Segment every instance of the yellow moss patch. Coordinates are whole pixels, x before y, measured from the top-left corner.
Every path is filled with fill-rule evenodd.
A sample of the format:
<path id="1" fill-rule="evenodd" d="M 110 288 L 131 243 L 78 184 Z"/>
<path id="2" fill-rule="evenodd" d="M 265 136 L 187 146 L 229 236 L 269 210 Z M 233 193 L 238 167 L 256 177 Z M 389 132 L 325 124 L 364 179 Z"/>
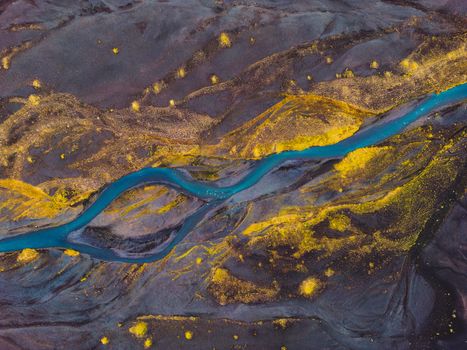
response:
<path id="1" fill-rule="evenodd" d="M 113 54 L 116 55 L 119 53 L 119 48 L 115 47 L 112 49 Z"/>
<path id="2" fill-rule="evenodd" d="M 35 106 L 39 105 L 40 101 L 40 97 L 37 95 L 31 94 L 33 95 L 29 95 L 28 99 L 28 103 L 34 106 Z"/>
<path id="3" fill-rule="evenodd" d="M 355 77 L 355 76 L 354 72 L 350 69 L 346 68 L 342 74 L 342 77 L 345 78 L 351 78 Z"/>
<path id="4" fill-rule="evenodd" d="M 155 201 L 168 192 L 167 188 L 158 186 L 148 186 L 148 187 L 131 190 L 127 192 L 120 197 L 121 201 L 113 202 L 106 210 L 107 213 L 117 214 L 122 217 L 125 216 L 129 216 L 136 219 L 143 213 L 147 213 L 145 206 L 149 203 Z"/>
<path id="5" fill-rule="evenodd" d="M 214 74 L 210 76 L 210 78 L 211 84 L 215 85 L 216 84 L 219 82 L 219 77 L 216 75 Z"/>
<path id="6" fill-rule="evenodd" d="M 406 58 L 400 62 L 400 66 L 407 72 L 409 73 L 413 73 L 415 71 L 419 68 L 419 64 L 416 62 L 408 58 Z"/>
<path id="7" fill-rule="evenodd" d="M 34 79 L 32 82 L 32 86 L 36 89 L 40 89 L 42 85 L 41 86 L 41 82 L 37 79 Z"/>
<path id="8" fill-rule="evenodd" d="M 224 32 L 222 32 L 219 36 L 218 40 L 219 42 L 219 46 L 222 48 L 232 47 L 230 46 L 232 45 L 231 40 L 228 34 Z"/>
<path id="9" fill-rule="evenodd" d="M 256 145 L 253 149 L 253 158 L 261 158 L 272 153 L 279 153 L 288 150 L 303 150 L 313 146 L 327 145 L 336 143 L 353 135 L 359 129 L 359 125 L 353 125 L 351 126 L 339 127 L 331 128 L 330 130 L 317 135 L 309 136 L 298 136 L 293 138 L 293 139 L 275 142 L 273 145 L 261 144 Z"/>
<path id="10" fill-rule="evenodd" d="M 31 262 L 35 260 L 39 257 L 39 252 L 33 249 L 27 248 L 25 249 L 23 249 L 17 257 L 17 262 L 25 264 Z"/>
<path id="11" fill-rule="evenodd" d="M 2 64 L 2 68 L 6 70 L 8 70 L 10 67 L 10 57 L 6 56 L 4 57 L 2 57 L 1 64 Z"/>
<path id="12" fill-rule="evenodd" d="M 148 326 L 146 322 L 138 322 L 129 328 L 129 332 L 135 336 L 139 338 L 141 338 L 145 336 L 148 330 Z"/>
<path id="13" fill-rule="evenodd" d="M 102 340 L 100 340 L 103 345 L 105 345 L 109 344 L 109 338 L 105 336 L 100 339 Z"/>
<path id="14" fill-rule="evenodd" d="M 249 281 L 242 280 L 230 274 L 229 270 L 222 268 L 214 268 L 211 274 L 209 287 L 208 288 L 210 292 L 215 298 L 219 304 L 224 305 L 238 302 L 247 304 L 251 303 L 268 301 L 273 299 L 278 294 L 279 290 L 278 286 L 266 287 L 259 286 Z"/>
<path id="15" fill-rule="evenodd" d="M 46 198 L 49 196 L 39 188 L 21 181 L 13 179 L 0 179 L 0 187 L 19 194 L 29 198 Z"/>
<path id="16" fill-rule="evenodd" d="M 375 60 L 373 60 L 370 64 L 370 68 L 373 69 L 378 69 L 379 67 L 379 63 Z"/>
<path id="17" fill-rule="evenodd" d="M 147 349 L 151 347 L 153 343 L 151 338 L 147 338 L 144 343 L 144 348 Z"/>
<path id="18" fill-rule="evenodd" d="M 243 232 L 244 235 L 250 235 L 253 233 L 258 232 L 265 229 L 266 228 L 284 223 L 287 223 L 294 222 L 301 217 L 300 216 L 296 214 L 288 214 L 284 215 L 283 215 L 271 218 L 270 220 L 251 224 L 251 225 L 246 228 Z"/>
<path id="19" fill-rule="evenodd" d="M 191 331 L 185 331 L 185 335 L 184 333 L 186 339 L 189 340 L 191 340 L 193 337 L 193 332 Z"/>
<path id="20" fill-rule="evenodd" d="M 138 112 L 140 111 L 140 105 L 138 101 L 134 101 L 131 103 L 131 107 L 133 111 Z"/>
<path id="21" fill-rule="evenodd" d="M 335 273 L 335 271 L 331 268 L 327 268 L 324 273 L 325 276 L 329 278 L 330 277 L 332 277 Z"/>
<path id="22" fill-rule="evenodd" d="M 69 256 L 71 257 L 75 257 L 80 255 L 81 254 L 77 251 L 70 249 L 66 249 L 64 252 L 64 254 Z"/>
<path id="23" fill-rule="evenodd" d="M 163 83 L 159 82 L 157 82 L 153 84 L 153 90 L 155 94 L 159 94 L 162 90 L 164 86 Z"/>
<path id="24" fill-rule="evenodd" d="M 291 214 L 282 216 L 280 215 L 264 222 L 253 224 L 246 229 L 252 237 L 247 245 L 248 247 L 259 246 L 269 249 L 273 249 L 282 246 L 290 246 L 296 251 L 292 256 L 298 259 L 304 254 L 312 251 L 320 253 L 322 257 L 326 257 L 343 248 L 358 244 L 360 240 L 357 236 L 351 235 L 347 237 L 337 238 L 316 236 L 312 228 L 319 223 L 328 218 L 330 212 L 326 210 L 322 211 L 314 214 L 312 219 L 308 219 L 303 216 L 299 216 Z"/>
<path id="25" fill-rule="evenodd" d="M 184 78 L 186 75 L 186 70 L 182 67 L 180 67 L 177 71 L 177 77 L 180 78 Z"/>
<path id="26" fill-rule="evenodd" d="M 313 86 L 313 93 L 345 101 L 357 106 L 371 110 L 376 113 L 383 113 L 395 107 L 425 94 L 443 91 L 449 88 L 467 82 L 466 67 L 467 43 L 465 33 L 449 37 L 425 38 L 423 43 L 406 58 L 400 62 L 400 69 L 404 74 L 386 72 L 382 75 L 374 75 L 366 77 L 355 77 L 350 79 L 319 82 Z"/>
<path id="27" fill-rule="evenodd" d="M 288 150 L 302 150 L 312 146 L 321 146 L 335 143 L 352 135 L 358 130 L 364 118 L 372 114 L 339 101 L 325 98 L 311 94 L 305 95 L 290 95 L 255 118 L 223 137 L 220 143 L 210 148 L 206 147 L 201 150 L 205 153 L 224 154 L 237 158 L 249 158 L 257 159 L 273 153 L 277 153 Z"/>
<path id="28" fill-rule="evenodd" d="M 453 143 L 449 142 L 439 153 L 434 155 L 431 162 L 409 180 L 403 179 L 407 182 L 398 187 L 381 191 L 378 196 L 371 199 L 364 198 L 362 202 L 356 201 L 354 197 L 347 203 L 342 203 L 320 207 L 297 207 L 297 216 L 292 220 L 288 220 L 295 214 L 290 214 L 291 210 L 263 222 L 253 224 L 245 230 L 251 237 L 247 245 L 248 249 L 271 249 L 287 246 L 296 251 L 291 255 L 298 259 L 307 253 L 313 252 L 317 254 L 317 259 L 323 259 L 345 249 L 350 255 L 362 257 L 374 251 L 385 252 L 395 251 L 400 252 L 409 250 L 417 240 L 419 234 L 434 211 L 442 193 L 447 190 L 458 174 L 460 160 L 458 156 L 451 156 L 455 152 L 447 153 Z M 338 217 L 349 210 L 355 217 L 364 216 L 367 221 L 369 217 L 385 222 L 381 218 L 392 218 L 381 225 L 380 231 L 374 232 L 365 232 L 359 227 L 355 227 L 349 223 L 346 236 L 337 238 L 315 234 L 315 226 L 326 220 Z M 347 222 L 338 223 L 335 228 L 344 228 Z M 456 148 L 460 149 L 460 143 L 456 143 Z"/>
<path id="29" fill-rule="evenodd" d="M 1 59 L 1 64 L 2 68 L 6 70 L 10 68 L 11 62 L 13 57 L 19 53 L 30 48 L 32 45 L 33 41 L 31 39 L 30 41 L 26 41 L 17 46 L 11 48 L 3 51 L 3 56 Z"/>
<path id="30" fill-rule="evenodd" d="M 316 293 L 322 286 L 322 284 L 320 280 L 314 277 L 310 277 L 302 281 L 302 282 L 299 287 L 299 293 L 303 296 L 307 297 L 311 297 L 316 294 Z"/>
<path id="31" fill-rule="evenodd" d="M 371 147 L 361 148 L 349 153 L 338 163 L 334 167 L 339 173 L 343 177 L 349 177 L 354 175 L 358 175 L 361 170 L 365 169 L 368 164 L 373 161 L 378 161 L 378 157 L 385 153 L 389 153 L 392 149 L 391 147 L 384 146 L 386 147 Z"/>
<path id="32" fill-rule="evenodd" d="M 286 329 L 289 323 L 289 320 L 285 318 L 280 318 L 282 319 L 276 319 L 273 321 L 273 325 L 277 326 L 283 329 Z"/>
<path id="33" fill-rule="evenodd" d="M 334 230 L 336 230 L 342 232 L 349 228 L 350 222 L 350 218 L 345 215 L 337 215 L 330 218 L 329 219 L 329 227 Z"/>
<path id="34" fill-rule="evenodd" d="M 180 194 L 181 195 L 177 195 L 175 199 L 157 210 L 157 214 L 164 214 L 171 210 L 175 208 L 185 201 L 186 197 L 185 196 Z"/>
<path id="35" fill-rule="evenodd" d="M 57 216 L 63 210 L 76 203 L 88 198 L 91 192 L 88 192 L 72 196 L 68 199 L 65 195 L 65 191 L 62 189 L 57 190 L 54 196 L 50 196 L 39 188 L 18 180 L 10 179 L 0 179 L 0 214 L 0 221 L 11 220 L 17 221 L 26 218 L 32 219 L 47 218 L 51 218 Z"/>

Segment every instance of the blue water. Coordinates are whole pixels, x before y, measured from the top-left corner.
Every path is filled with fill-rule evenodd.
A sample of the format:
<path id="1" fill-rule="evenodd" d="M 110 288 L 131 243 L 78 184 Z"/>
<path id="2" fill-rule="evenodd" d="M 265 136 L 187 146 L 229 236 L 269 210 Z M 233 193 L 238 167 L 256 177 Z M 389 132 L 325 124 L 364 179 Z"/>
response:
<path id="1" fill-rule="evenodd" d="M 401 132 L 406 127 L 421 117 L 441 107 L 460 102 L 467 98 L 467 84 L 462 84 L 438 94 L 434 94 L 429 96 L 415 106 L 412 110 L 398 118 L 371 126 L 336 144 L 318 147 L 313 147 L 300 151 L 288 151 L 271 155 L 257 162 L 251 171 L 237 183 L 224 187 L 219 187 L 213 184 L 193 180 L 179 170 L 171 168 L 145 168 L 127 175 L 108 185 L 100 194 L 98 198 L 75 219 L 68 223 L 55 227 L 43 229 L 6 238 L 0 241 L 0 252 L 8 252 L 20 250 L 27 248 L 46 248 L 57 247 L 73 249 L 102 260 L 143 263 L 162 259 L 202 220 L 209 210 L 233 195 L 249 188 L 254 185 L 266 174 L 286 161 L 296 159 L 310 159 L 339 158 L 356 149 L 373 145 Z M 154 183 L 166 185 L 208 201 L 205 205 L 187 219 L 170 243 L 156 253 L 142 257 L 123 257 L 111 249 L 94 247 L 84 244 L 70 242 L 67 238 L 70 233 L 84 227 L 114 200 L 127 190 L 146 183 Z"/>

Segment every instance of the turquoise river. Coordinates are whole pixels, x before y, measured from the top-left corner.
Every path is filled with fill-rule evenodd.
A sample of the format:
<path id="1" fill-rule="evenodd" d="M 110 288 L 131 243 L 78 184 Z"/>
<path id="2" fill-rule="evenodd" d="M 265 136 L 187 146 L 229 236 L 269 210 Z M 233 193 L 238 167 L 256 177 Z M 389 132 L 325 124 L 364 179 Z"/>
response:
<path id="1" fill-rule="evenodd" d="M 287 151 L 269 156 L 255 163 L 249 173 L 236 183 L 225 187 L 221 187 L 213 183 L 196 181 L 181 171 L 174 168 L 145 168 L 127 175 L 115 181 L 104 188 L 94 202 L 87 207 L 79 216 L 70 222 L 55 227 L 51 227 L 7 237 L 0 241 L 0 252 L 10 252 L 30 248 L 38 249 L 55 247 L 73 249 L 101 260 L 137 263 L 143 263 L 162 259 L 198 224 L 211 209 L 230 197 L 255 185 L 262 177 L 288 160 L 339 158 L 356 149 L 377 144 L 392 136 L 401 132 L 409 125 L 421 117 L 441 108 L 464 101 L 467 97 L 467 82 L 438 94 L 433 94 L 420 101 L 408 112 L 396 118 L 376 123 L 361 130 L 352 136 L 338 143 L 326 146 L 313 147 L 300 151 Z M 112 202 L 124 192 L 132 188 L 149 183 L 160 184 L 168 186 L 207 201 L 200 209 L 185 220 L 181 228 L 164 244 L 156 250 L 145 255 L 122 256 L 114 249 L 94 247 L 88 244 L 73 242 L 69 237 L 70 233 L 80 230 L 88 224 Z"/>

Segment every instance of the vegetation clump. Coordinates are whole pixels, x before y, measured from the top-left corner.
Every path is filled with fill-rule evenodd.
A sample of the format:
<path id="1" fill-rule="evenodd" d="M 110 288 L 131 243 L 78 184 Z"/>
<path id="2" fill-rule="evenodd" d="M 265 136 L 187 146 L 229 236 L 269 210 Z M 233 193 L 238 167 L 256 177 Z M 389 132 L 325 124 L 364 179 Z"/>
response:
<path id="1" fill-rule="evenodd" d="M 279 290 L 278 286 L 274 284 L 273 286 L 269 287 L 258 286 L 252 282 L 240 279 L 234 276 L 225 268 L 214 268 L 210 276 L 209 291 L 215 298 L 220 305 L 225 305 L 233 303 L 242 303 L 246 304 L 270 301 L 278 294 Z"/>

